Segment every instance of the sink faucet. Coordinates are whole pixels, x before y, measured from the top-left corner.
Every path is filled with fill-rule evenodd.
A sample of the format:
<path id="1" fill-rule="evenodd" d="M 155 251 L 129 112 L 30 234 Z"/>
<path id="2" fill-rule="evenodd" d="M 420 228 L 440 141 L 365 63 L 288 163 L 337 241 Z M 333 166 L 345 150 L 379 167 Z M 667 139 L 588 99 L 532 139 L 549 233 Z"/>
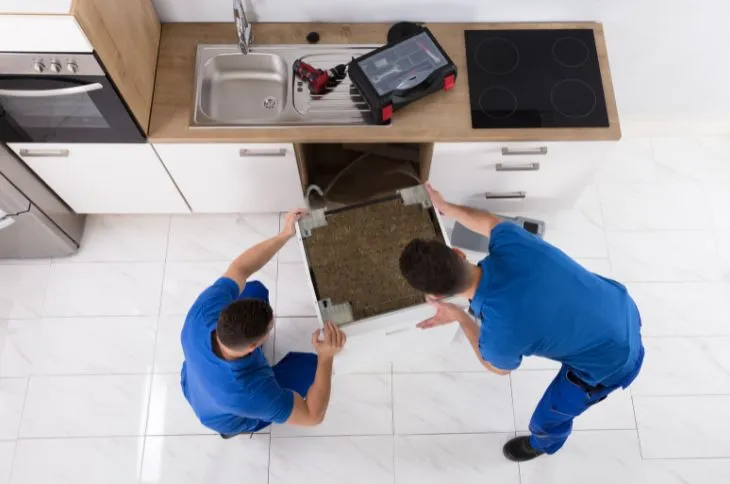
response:
<path id="1" fill-rule="evenodd" d="M 250 46 L 253 42 L 252 26 L 248 21 L 244 10 L 243 0 L 233 0 L 233 10 L 235 23 L 239 42 L 239 46 L 242 54 L 247 55 L 250 51 Z"/>

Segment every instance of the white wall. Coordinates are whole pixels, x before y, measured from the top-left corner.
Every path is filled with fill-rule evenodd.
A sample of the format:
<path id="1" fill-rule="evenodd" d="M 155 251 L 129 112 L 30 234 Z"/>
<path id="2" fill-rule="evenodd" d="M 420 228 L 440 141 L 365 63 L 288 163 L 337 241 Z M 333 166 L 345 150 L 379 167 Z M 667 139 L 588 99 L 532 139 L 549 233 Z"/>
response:
<path id="1" fill-rule="evenodd" d="M 596 20 L 604 24 L 619 110 L 623 122 L 670 123 L 679 131 L 696 129 L 700 132 L 723 132 L 730 129 L 730 44 L 730 3 L 726 0 L 412 0 L 369 0 L 365 2 L 342 0 L 246 0 L 252 21 L 277 22 L 325 21 L 330 22 L 388 22 L 400 20 L 415 20 L 436 22 L 469 21 L 541 21 Z M 174 22 L 196 21 L 200 22 L 231 21 L 231 0 L 154 0 L 163 21 Z"/>

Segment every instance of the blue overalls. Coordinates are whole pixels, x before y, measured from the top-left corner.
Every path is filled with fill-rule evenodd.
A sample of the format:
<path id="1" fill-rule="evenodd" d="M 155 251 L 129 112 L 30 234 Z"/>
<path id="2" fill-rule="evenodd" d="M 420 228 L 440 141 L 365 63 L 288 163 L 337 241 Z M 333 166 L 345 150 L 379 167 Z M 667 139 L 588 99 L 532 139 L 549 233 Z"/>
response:
<path id="1" fill-rule="evenodd" d="M 482 275 L 470 305 L 470 312 L 482 322 L 479 344 L 479 351 L 484 360 L 502 370 L 510 371 L 519 367 L 524 355 L 538 355 L 562 362 L 563 366 L 538 404 L 530 424 L 531 435 L 530 443 L 533 448 L 551 454 L 559 450 L 571 432 L 573 419 L 617 389 L 628 386 L 636 377 L 641 367 L 644 353 L 640 333 L 641 322 L 638 309 L 623 285 L 590 272 L 557 248 L 514 224 L 502 221 L 492 229 L 488 256 L 479 263 Z"/>

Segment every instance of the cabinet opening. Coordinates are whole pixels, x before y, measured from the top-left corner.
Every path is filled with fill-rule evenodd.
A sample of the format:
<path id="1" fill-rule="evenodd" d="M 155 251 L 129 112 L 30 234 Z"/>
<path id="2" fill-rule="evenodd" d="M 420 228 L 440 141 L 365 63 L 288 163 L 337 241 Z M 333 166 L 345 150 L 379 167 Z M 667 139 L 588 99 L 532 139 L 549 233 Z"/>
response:
<path id="1" fill-rule="evenodd" d="M 433 144 L 427 143 L 323 143 L 297 145 L 298 160 L 305 198 L 310 208 L 338 208 L 393 194 L 396 190 L 419 185 L 427 180 L 433 148 Z"/>

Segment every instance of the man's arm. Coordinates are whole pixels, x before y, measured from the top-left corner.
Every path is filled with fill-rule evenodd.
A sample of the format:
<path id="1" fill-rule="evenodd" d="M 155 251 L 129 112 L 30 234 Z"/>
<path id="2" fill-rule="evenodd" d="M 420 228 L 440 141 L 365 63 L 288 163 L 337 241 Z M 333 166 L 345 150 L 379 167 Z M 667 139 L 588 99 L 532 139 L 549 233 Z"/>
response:
<path id="1" fill-rule="evenodd" d="M 330 321 L 325 324 L 323 341 L 318 341 L 321 331 L 317 330 L 312 336 L 312 343 L 318 354 L 318 362 L 314 382 L 307 392 L 306 400 L 296 393 L 294 395 L 294 407 L 290 416 L 286 423 L 295 425 L 310 426 L 318 425 L 324 420 L 330 397 L 333 361 L 336 354 L 341 350 L 345 343 L 346 337 L 342 331 Z"/>
<path id="2" fill-rule="evenodd" d="M 506 375 L 510 373 L 510 371 L 503 370 L 495 367 L 485 360 L 481 355 L 479 348 L 479 338 L 480 328 L 473 319 L 466 312 L 462 311 L 461 312 L 457 319 L 475 354 L 485 368 L 494 373 L 500 375 Z"/>
<path id="3" fill-rule="evenodd" d="M 433 205 L 443 214 L 454 219 L 471 230 L 487 237 L 489 237 L 493 228 L 503 220 L 489 212 L 469 207 L 453 204 L 446 201 L 440 193 L 429 184 L 426 184 L 426 188 L 431 198 Z"/>
<path id="4" fill-rule="evenodd" d="M 450 324 L 457 321 L 468 340 L 475 354 L 483 366 L 493 373 L 500 375 L 506 375 L 511 372 L 494 367 L 481 356 L 479 348 L 479 338 L 480 328 L 469 314 L 454 304 L 442 302 L 429 297 L 429 301 L 436 309 L 436 314 L 431 318 L 422 322 L 418 326 L 423 329 L 426 329 L 446 324 Z"/>
<path id="5" fill-rule="evenodd" d="M 248 249 L 236 258 L 229 266 L 223 276 L 236 282 L 239 287 L 239 291 L 243 289 L 246 281 L 251 275 L 259 270 L 275 256 L 276 254 L 296 232 L 295 225 L 297 221 L 306 211 L 302 209 L 298 209 L 287 214 L 285 221 L 284 226 L 279 234 L 271 238 L 259 243 Z"/>

